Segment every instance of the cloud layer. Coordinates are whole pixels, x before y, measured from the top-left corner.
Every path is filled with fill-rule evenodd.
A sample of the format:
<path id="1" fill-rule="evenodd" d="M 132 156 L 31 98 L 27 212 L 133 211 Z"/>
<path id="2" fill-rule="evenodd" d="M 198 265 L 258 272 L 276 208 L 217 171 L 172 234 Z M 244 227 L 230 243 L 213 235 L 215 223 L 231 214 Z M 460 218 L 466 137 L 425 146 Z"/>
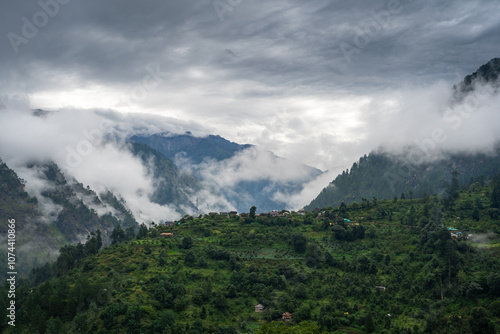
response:
<path id="1" fill-rule="evenodd" d="M 384 132 L 365 122 L 366 109 L 391 94 L 396 96 L 403 85 L 430 87 L 442 80 L 450 86 L 498 54 L 500 23 L 497 13 L 500 5 L 493 1 L 402 0 L 278 1 L 233 1 L 223 10 L 213 1 L 152 0 L 141 2 L 128 0 L 92 1 L 34 0 L 8 3 L 0 15 L 0 93 L 6 95 L 19 94 L 31 97 L 31 107 L 48 109 L 71 108 L 106 109 L 157 114 L 186 121 L 201 120 L 208 131 L 240 143 L 256 144 L 287 158 L 294 158 L 324 170 L 348 164 L 363 152 L 355 149 L 367 131 Z"/>
<path id="2" fill-rule="evenodd" d="M 403 0 L 275 1 L 232 1 L 222 8 L 214 0 L 192 1 L 123 1 L 30 0 L 5 3 L 0 16 L 0 100 L 2 126 L 0 152 L 14 163 L 31 159 L 53 159 L 70 168 L 89 184 L 103 176 L 113 185 L 116 174 L 105 172 L 107 156 L 122 160 L 136 176 L 130 179 L 129 189 L 123 189 L 129 196 L 147 193 L 151 189 L 135 161 L 118 147 L 99 145 L 99 133 L 109 133 L 103 120 L 111 121 L 118 130 L 109 132 L 116 136 L 131 133 L 192 132 L 196 135 L 218 134 L 234 142 L 256 145 L 277 155 L 335 173 L 350 166 L 360 156 L 381 146 L 393 149 L 411 144 L 434 150 L 489 150 L 498 138 L 498 98 L 486 94 L 471 106 L 448 107 L 449 88 L 499 53 L 500 20 L 497 15 L 500 4 L 494 1 Z M 243 179 L 274 165 L 263 155 L 253 161 L 255 169 L 234 168 L 243 157 L 238 157 L 222 166 L 205 165 L 207 176 L 218 175 L 217 181 Z M 69 111 L 54 113 L 44 118 L 31 118 L 28 108 Z M 319 181 L 292 202 L 301 203 L 321 188 Z M 229 171 L 222 178 L 216 167 Z M 297 170 L 283 165 L 294 177 Z M 155 216 L 166 214 L 160 210 Z"/>
<path id="3" fill-rule="evenodd" d="M 47 217 L 56 216 L 60 208 L 41 196 L 41 192 L 50 188 L 37 169 L 26 169 L 26 164 L 32 162 L 46 162 L 53 161 L 58 165 L 69 180 L 74 177 L 77 181 L 89 186 L 99 194 L 108 190 L 124 199 L 138 221 L 145 222 L 179 219 L 181 214 L 177 208 L 159 205 L 150 201 L 150 197 L 154 190 L 154 182 L 142 162 L 131 154 L 122 141 L 109 140 L 115 138 L 122 139 L 133 133 L 152 133 L 179 130 L 184 133 L 182 122 L 175 123 L 156 117 L 147 116 L 143 117 L 131 115 L 125 116 L 115 113 L 85 110 L 60 110 L 48 113 L 44 116 L 34 116 L 31 110 L 18 103 L 10 103 L 10 99 L 4 98 L 4 108 L 0 110 L 0 122 L 5 128 L 0 134 L 0 157 L 23 178 L 27 181 L 27 191 L 33 196 L 37 196 Z"/>

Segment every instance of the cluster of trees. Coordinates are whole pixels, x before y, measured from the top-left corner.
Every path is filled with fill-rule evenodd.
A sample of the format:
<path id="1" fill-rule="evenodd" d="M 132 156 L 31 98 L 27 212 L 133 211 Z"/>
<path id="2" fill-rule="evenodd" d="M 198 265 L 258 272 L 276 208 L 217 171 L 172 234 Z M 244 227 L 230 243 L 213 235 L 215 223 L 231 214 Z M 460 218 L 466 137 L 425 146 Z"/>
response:
<path id="1" fill-rule="evenodd" d="M 87 240 L 84 244 L 80 243 L 73 245 L 67 245 L 60 248 L 57 260 L 53 263 L 47 263 L 43 266 L 34 268 L 31 272 L 30 279 L 31 284 L 34 286 L 46 281 L 52 277 L 63 277 L 71 270 L 82 266 L 86 258 L 91 256 L 97 254 L 103 245 L 100 229 L 95 232 L 93 232 L 88 236 Z"/>
<path id="2" fill-rule="evenodd" d="M 495 182 L 488 182 L 484 186 L 460 188 L 452 206 L 445 206 L 445 198 L 427 197 L 419 199 L 369 200 L 308 213 L 305 217 L 295 216 L 285 225 L 272 224 L 272 218 L 256 217 L 251 223 L 242 219 L 205 217 L 185 220 L 176 227 L 158 227 L 162 231 L 174 231 L 174 238 L 160 238 L 157 230 L 141 226 L 137 235 L 116 227 L 112 233 L 112 245 L 97 251 L 102 245 L 97 234 L 91 235 L 85 244 L 65 247 L 47 275 L 40 269 L 34 272 L 33 281 L 21 283 L 19 291 L 19 332 L 148 333 L 314 333 L 352 331 L 391 333 L 399 332 L 456 333 L 494 333 L 500 316 L 500 261 L 498 246 L 486 251 L 465 238 L 453 239 L 446 228 L 451 222 L 465 234 L 495 231 L 487 241 L 498 244 L 499 221 L 487 214 L 494 204 Z M 457 220 L 457 214 L 466 201 L 475 201 L 480 198 L 480 220 L 465 216 Z M 292 312 L 293 320 L 286 325 L 279 320 L 284 312 Z M 265 306 L 263 314 L 254 312 L 254 306 L 259 303 Z M 1 294 L 0 307 L 9 301 Z"/>

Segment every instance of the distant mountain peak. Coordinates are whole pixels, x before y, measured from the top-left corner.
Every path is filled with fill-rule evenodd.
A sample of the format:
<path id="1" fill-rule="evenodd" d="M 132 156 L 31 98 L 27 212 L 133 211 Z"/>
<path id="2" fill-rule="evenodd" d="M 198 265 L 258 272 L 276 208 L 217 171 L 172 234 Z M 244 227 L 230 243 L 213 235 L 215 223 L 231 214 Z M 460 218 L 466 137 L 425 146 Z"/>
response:
<path id="1" fill-rule="evenodd" d="M 464 80 L 458 84 L 453 86 L 454 91 L 452 99 L 454 103 L 461 102 L 465 96 L 472 92 L 477 84 L 491 84 L 498 88 L 499 84 L 500 83 L 498 79 L 500 74 L 500 58 L 493 58 L 487 63 L 481 66 L 473 73 L 469 75 L 465 76 Z"/>
<path id="2" fill-rule="evenodd" d="M 206 159 L 212 159 L 219 161 L 232 157 L 236 152 L 243 151 L 253 145 L 242 145 L 229 141 L 218 135 L 210 135 L 203 137 L 196 137 L 189 130 L 185 134 L 177 135 L 156 134 L 148 136 L 133 135 L 129 140 L 135 142 L 145 144 L 158 151 L 173 162 L 177 153 L 184 152 L 189 159 L 195 164 L 199 164 Z"/>

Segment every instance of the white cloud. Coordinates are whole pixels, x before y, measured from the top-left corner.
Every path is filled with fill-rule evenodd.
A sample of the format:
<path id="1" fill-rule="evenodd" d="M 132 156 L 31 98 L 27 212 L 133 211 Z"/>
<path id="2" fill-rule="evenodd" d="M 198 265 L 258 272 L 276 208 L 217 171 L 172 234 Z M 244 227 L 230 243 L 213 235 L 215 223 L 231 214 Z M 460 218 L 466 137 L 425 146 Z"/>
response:
<path id="1" fill-rule="evenodd" d="M 85 186 L 88 185 L 98 193 L 109 190 L 123 198 L 138 221 L 143 222 L 178 219 L 181 215 L 175 208 L 150 202 L 149 198 L 154 190 L 153 181 L 139 160 L 132 155 L 126 148 L 112 142 L 104 143 L 105 136 L 114 135 L 123 138 L 135 133 L 151 133 L 169 131 L 186 131 L 182 122 L 174 123 L 170 120 L 144 115 L 140 117 L 132 115 L 125 116 L 108 112 L 96 112 L 89 110 L 60 110 L 50 113 L 43 117 L 35 117 L 24 104 L 21 108 L 5 107 L 0 113 L 0 122 L 3 126 L 0 136 L 0 157 L 23 178 L 27 180 L 27 190 L 33 196 L 37 196 L 46 215 L 53 217 L 62 209 L 42 196 L 41 192 L 49 188 L 38 171 L 25 168 L 25 163 L 54 161 L 68 178 L 74 177 Z"/>
<path id="2" fill-rule="evenodd" d="M 307 166 L 277 157 L 273 153 L 254 147 L 252 147 L 237 153 L 234 157 L 220 161 L 208 160 L 194 167 L 202 176 L 204 180 L 221 188 L 226 187 L 231 187 L 242 181 L 247 181 L 272 180 L 278 182 L 291 182 L 309 178 L 309 172 Z"/>

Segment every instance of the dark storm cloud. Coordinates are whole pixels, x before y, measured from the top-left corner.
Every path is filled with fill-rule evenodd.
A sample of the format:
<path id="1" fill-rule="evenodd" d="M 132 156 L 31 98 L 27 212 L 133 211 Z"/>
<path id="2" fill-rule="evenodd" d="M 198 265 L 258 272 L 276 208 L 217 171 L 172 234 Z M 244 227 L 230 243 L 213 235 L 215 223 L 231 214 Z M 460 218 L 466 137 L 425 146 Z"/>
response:
<path id="1" fill-rule="evenodd" d="M 380 97 L 387 101 L 403 86 L 405 95 L 411 86 L 431 87 L 442 79 L 450 86 L 499 53 L 500 22 L 498 18 L 499 2 L 490 0 L 469 1 L 431 0 L 325 0 L 307 1 L 195 0 L 143 1 L 121 0 L 100 1 L 68 0 L 38 0 L 34 1 L 7 1 L 0 13 L 0 95 L 25 94 L 31 97 L 32 107 L 60 108 L 74 105 L 81 108 L 107 108 L 125 111 L 151 112 L 184 120 L 202 120 L 206 126 L 234 141 L 269 145 L 265 147 L 285 156 L 300 155 L 302 160 L 326 170 L 342 155 L 342 163 L 350 163 L 358 153 L 349 149 L 354 145 L 368 151 L 381 142 L 364 143 L 362 138 L 383 138 L 363 120 L 364 110 Z"/>
<path id="2" fill-rule="evenodd" d="M 413 1 L 409 0 L 361 1 L 285 1 L 272 2 L 242 0 L 223 13 L 223 21 L 219 20 L 215 1 L 70 1 L 42 0 L 23 2 L 9 2 L 7 11 L 2 11 L 2 59 L 8 68 L 1 69 L 13 75 L 18 72 L 27 79 L 25 84 L 33 90 L 48 73 L 69 73 L 83 84 L 89 80 L 107 84 L 127 82 L 137 80 L 146 65 L 151 62 L 162 63 L 165 70 L 175 72 L 187 67 L 202 66 L 225 71 L 221 79 L 232 80 L 246 78 L 272 85 L 280 85 L 284 90 L 303 84 L 308 88 L 331 89 L 330 85 L 349 88 L 356 83 L 368 88 L 374 85 L 391 85 L 391 80 L 410 75 L 425 78 L 449 78 L 458 72 L 461 76 L 497 54 L 499 24 L 495 14 L 500 6 L 494 1 Z M 17 45 L 19 51 L 16 55 L 6 34 L 14 33 L 22 37 L 23 18 L 27 18 L 39 31 L 28 43 Z M 36 27 L 36 22 L 43 23 L 43 16 L 34 17 L 45 8 L 49 8 L 55 13 L 43 27 Z M 348 60 L 341 48 L 342 43 L 353 46 Z M 229 59 L 226 49 L 241 56 L 240 59 Z M 184 54 L 176 49 L 188 47 L 192 51 Z"/>

